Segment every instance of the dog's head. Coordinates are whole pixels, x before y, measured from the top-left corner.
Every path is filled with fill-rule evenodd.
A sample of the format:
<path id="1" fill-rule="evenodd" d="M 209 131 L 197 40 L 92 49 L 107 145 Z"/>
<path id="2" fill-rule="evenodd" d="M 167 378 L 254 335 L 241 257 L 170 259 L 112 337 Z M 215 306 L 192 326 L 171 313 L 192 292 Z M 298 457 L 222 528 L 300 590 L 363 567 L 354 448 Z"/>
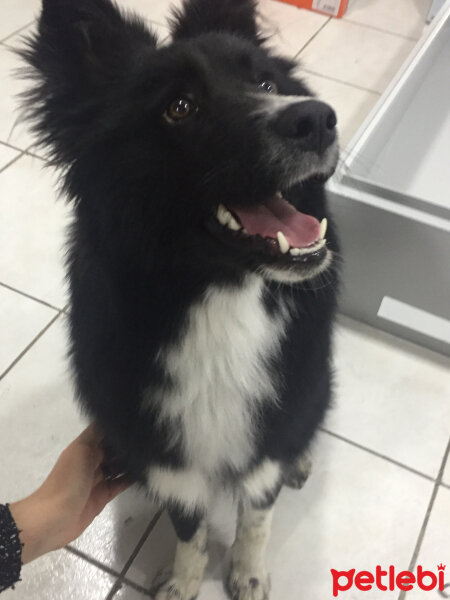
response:
<path id="1" fill-rule="evenodd" d="M 294 64 L 269 52 L 258 32 L 254 0 L 186 0 L 183 8 L 175 13 L 172 23 L 172 40 L 159 47 L 154 34 L 135 16 L 121 14 L 109 0 L 44 0 L 38 33 L 30 39 L 25 55 L 39 81 L 27 100 L 41 140 L 50 147 L 54 161 L 66 169 L 66 191 L 82 205 L 98 234 L 112 227 L 123 236 L 124 242 L 159 251 L 159 259 L 180 260 L 191 267 L 263 272 L 265 277 L 285 281 L 309 279 L 325 269 L 331 259 L 326 243 L 326 222 L 302 212 L 302 190 L 313 179 L 320 185 L 334 170 L 338 155 L 335 112 L 326 104 L 314 98 L 302 82 L 293 75 Z M 289 200 L 293 189 L 301 190 L 295 196 L 296 209 Z"/>

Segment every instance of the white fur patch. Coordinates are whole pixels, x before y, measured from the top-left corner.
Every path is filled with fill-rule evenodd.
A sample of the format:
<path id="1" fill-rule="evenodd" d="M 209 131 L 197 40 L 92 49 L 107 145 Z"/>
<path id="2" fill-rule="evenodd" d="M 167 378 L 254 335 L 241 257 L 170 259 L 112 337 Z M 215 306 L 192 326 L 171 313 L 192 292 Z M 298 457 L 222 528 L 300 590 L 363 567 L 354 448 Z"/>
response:
<path id="1" fill-rule="evenodd" d="M 273 511 L 273 507 L 267 510 L 259 510 L 249 507 L 241 508 L 238 521 L 236 537 L 231 553 L 231 568 L 227 584 L 230 595 L 234 598 L 253 600 L 267 600 L 270 587 L 270 581 L 265 566 L 265 553 L 270 534 Z"/>
<path id="2" fill-rule="evenodd" d="M 266 458 L 260 465 L 259 465 L 247 476 L 243 482 L 243 486 L 246 494 L 250 500 L 256 503 L 265 501 L 266 495 L 271 493 L 276 488 L 281 476 L 281 469 L 279 463 Z"/>
<path id="3" fill-rule="evenodd" d="M 179 342 L 160 353 L 159 362 L 174 381 L 173 389 L 165 392 L 149 389 L 149 397 L 160 402 L 160 418 L 173 434 L 173 443 L 181 443 L 187 465 L 208 477 L 213 477 L 223 468 L 245 469 L 252 457 L 259 409 L 264 402 L 277 402 L 272 373 L 268 369 L 268 361 L 279 349 L 285 326 L 287 310 L 282 311 L 276 316 L 269 316 L 262 302 L 264 282 L 260 276 L 249 276 L 242 285 L 231 287 L 210 286 L 200 301 L 189 308 L 184 335 Z"/>
<path id="4" fill-rule="evenodd" d="M 182 505 L 185 509 L 194 511 L 198 507 L 207 507 L 209 499 L 209 489 L 204 476 L 197 471 L 188 469 L 175 469 L 153 466 L 149 468 L 147 479 L 149 488 L 157 497 L 161 501 L 171 501 Z"/>

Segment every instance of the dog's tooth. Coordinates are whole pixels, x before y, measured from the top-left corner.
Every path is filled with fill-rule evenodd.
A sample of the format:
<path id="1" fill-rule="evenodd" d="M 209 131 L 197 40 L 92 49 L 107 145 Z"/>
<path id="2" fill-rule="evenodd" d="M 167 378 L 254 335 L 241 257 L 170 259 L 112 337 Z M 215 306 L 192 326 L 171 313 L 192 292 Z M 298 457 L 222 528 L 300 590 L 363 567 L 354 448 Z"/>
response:
<path id="1" fill-rule="evenodd" d="M 327 219 L 325 218 L 320 222 L 319 237 L 319 238 L 324 240 L 327 229 Z"/>
<path id="2" fill-rule="evenodd" d="M 231 216 L 231 215 L 221 203 L 218 207 L 217 212 L 217 218 L 219 222 L 223 225 L 227 225 Z"/>
<path id="3" fill-rule="evenodd" d="M 241 229 L 241 228 L 240 224 L 236 221 L 232 215 L 230 214 L 227 226 L 234 231 L 237 231 Z"/>
<path id="4" fill-rule="evenodd" d="M 321 239 L 317 241 L 317 242 L 310 246 L 302 248 L 291 248 L 290 250 L 290 254 L 294 256 L 303 255 L 309 254 L 317 251 L 324 247 L 326 243 L 326 239 Z"/>
<path id="5" fill-rule="evenodd" d="M 290 247 L 288 242 L 286 238 L 283 233 L 280 230 L 277 234 L 277 237 L 281 252 L 284 254 L 288 252 Z"/>

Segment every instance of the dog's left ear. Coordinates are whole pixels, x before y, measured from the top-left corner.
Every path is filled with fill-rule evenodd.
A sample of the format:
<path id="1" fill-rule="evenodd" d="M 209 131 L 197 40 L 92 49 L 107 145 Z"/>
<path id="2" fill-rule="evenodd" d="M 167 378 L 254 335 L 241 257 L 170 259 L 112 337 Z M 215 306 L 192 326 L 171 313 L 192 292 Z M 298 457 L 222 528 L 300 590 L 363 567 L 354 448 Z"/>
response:
<path id="1" fill-rule="evenodd" d="M 182 8 L 175 10 L 172 22 L 173 39 L 191 38 L 211 31 L 232 33 L 248 39 L 255 43 L 260 44 L 262 40 L 259 35 L 256 20 L 256 0 L 184 0 Z"/>

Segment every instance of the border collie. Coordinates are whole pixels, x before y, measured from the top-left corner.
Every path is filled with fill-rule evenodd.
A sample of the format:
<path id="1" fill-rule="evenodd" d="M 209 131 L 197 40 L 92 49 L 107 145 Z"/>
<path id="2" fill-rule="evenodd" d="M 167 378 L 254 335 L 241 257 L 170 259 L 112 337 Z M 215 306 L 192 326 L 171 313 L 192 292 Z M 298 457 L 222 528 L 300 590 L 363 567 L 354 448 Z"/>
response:
<path id="1" fill-rule="evenodd" d="M 27 97 L 28 116 L 54 164 L 62 169 L 63 189 L 73 205 L 75 219 L 70 232 L 68 266 L 71 300 L 70 322 L 71 356 L 79 398 L 92 419 L 104 430 L 108 447 L 130 477 L 145 484 L 152 498 L 167 509 L 179 540 L 172 569 L 155 586 L 156 599 L 192 600 L 198 595 L 207 559 L 207 512 L 215 488 L 231 488 L 239 500 L 238 524 L 226 586 L 234 600 L 265 600 L 269 593 L 269 579 L 263 562 L 274 504 L 283 483 L 300 487 L 308 472 L 307 450 L 329 404 L 331 383 L 330 342 L 338 282 L 336 233 L 327 209 L 323 183 L 334 171 L 338 156 L 335 112 L 316 98 L 295 75 L 295 65 L 267 48 L 258 28 L 255 0 L 188 0 L 173 14 L 171 42 L 163 46 L 140 18 L 120 11 L 110 0 L 44 0 L 38 27 L 23 53 L 35 82 Z"/>

